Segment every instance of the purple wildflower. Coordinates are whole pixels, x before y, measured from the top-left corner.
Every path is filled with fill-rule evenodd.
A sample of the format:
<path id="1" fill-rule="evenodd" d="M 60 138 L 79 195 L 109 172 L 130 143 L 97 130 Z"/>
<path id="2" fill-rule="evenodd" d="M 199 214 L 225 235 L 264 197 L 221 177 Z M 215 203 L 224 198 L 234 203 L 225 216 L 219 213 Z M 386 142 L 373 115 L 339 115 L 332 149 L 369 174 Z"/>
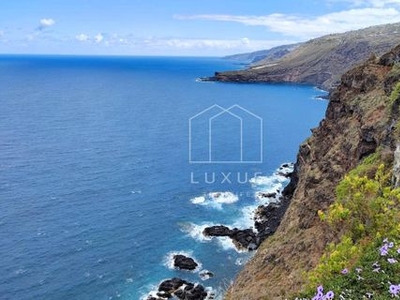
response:
<path id="1" fill-rule="evenodd" d="M 346 268 L 342 270 L 341 273 L 341 274 L 345 275 L 349 273 L 348 269 Z"/>
<path id="2" fill-rule="evenodd" d="M 388 246 L 389 248 L 393 248 L 394 247 L 394 243 L 392 242 L 390 242 Z"/>
<path id="3" fill-rule="evenodd" d="M 386 256 L 388 254 L 388 250 L 389 248 L 388 244 L 384 244 L 380 249 L 380 255 L 382 256 Z"/>
<path id="4" fill-rule="evenodd" d="M 317 291 L 316 295 L 311 299 L 314 300 L 329 300 L 334 299 L 334 292 L 332 291 L 328 291 L 326 295 L 324 295 L 323 290 L 324 290 L 322 285 L 321 285 L 317 287 Z"/>
<path id="5" fill-rule="evenodd" d="M 397 251 L 398 254 L 400 254 L 400 248 L 398 248 Z"/>
<path id="6" fill-rule="evenodd" d="M 394 296 L 398 296 L 396 295 L 400 292 L 400 288 L 399 285 L 395 285 L 391 284 L 389 288 L 389 292 Z"/>
<path id="7" fill-rule="evenodd" d="M 312 299 L 313 300 L 322 300 L 324 295 L 323 294 L 322 292 L 318 292 Z"/>
<path id="8" fill-rule="evenodd" d="M 393 258 L 390 258 L 386 260 L 391 264 L 393 264 L 397 262 L 397 260 Z"/>
<path id="9" fill-rule="evenodd" d="M 334 292 L 332 291 L 328 291 L 328 292 L 325 297 L 325 298 L 331 300 L 329 299 L 334 299 Z"/>

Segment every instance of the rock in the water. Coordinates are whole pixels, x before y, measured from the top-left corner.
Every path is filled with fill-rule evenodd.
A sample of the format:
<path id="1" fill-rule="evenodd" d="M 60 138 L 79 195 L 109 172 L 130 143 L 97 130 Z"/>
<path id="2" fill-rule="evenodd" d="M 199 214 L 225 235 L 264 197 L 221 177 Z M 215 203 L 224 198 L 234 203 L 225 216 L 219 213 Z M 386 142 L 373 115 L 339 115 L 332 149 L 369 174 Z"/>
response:
<path id="1" fill-rule="evenodd" d="M 160 291 L 158 292 L 163 292 L 170 295 L 170 298 L 174 292 L 183 285 L 189 284 L 188 283 L 188 282 L 179 278 L 173 278 L 164 281 L 160 284 L 158 290 Z"/>
<path id="2" fill-rule="evenodd" d="M 279 171 L 277 174 L 280 176 L 287 177 L 285 178 L 290 178 L 290 177 L 293 172 L 287 172 Z"/>
<path id="3" fill-rule="evenodd" d="M 275 198 L 277 194 L 278 193 L 272 192 L 274 193 L 259 192 L 258 195 L 259 197 L 264 198 Z"/>
<path id="4" fill-rule="evenodd" d="M 242 250 L 254 250 L 257 248 L 258 244 L 256 233 L 251 229 L 247 229 L 241 230 L 236 228 L 232 229 L 223 225 L 219 225 L 215 226 L 207 227 L 202 231 L 205 236 L 213 236 L 217 237 L 226 236 L 231 238 L 233 242 L 237 249 Z M 254 244 L 256 246 L 254 249 Z"/>
<path id="5" fill-rule="evenodd" d="M 203 231 L 203 235 L 208 236 L 217 236 L 215 237 L 222 236 L 230 236 L 232 232 L 233 231 L 229 228 L 223 225 L 218 225 L 216 226 L 206 227 Z"/>
<path id="6" fill-rule="evenodd" d="M 161 300 L 170 298 L 175 297 L 181 300 L 205 300 L 208 294 L 204 287 L 199 284 L 195 284 L 191 283 L 179 278 L 171 278 L 173 279 L 164 280 L 159 286 L 157 295 L 159 298 L 153 296 L 149 296 L 147 300 Z"/>
<path id="7" fill-rule="evenodd" d="M 207 293 L 205 289 L 202 285 L 197 284 L 195 285 L 191 284 L 184 287 L 181 287 L 176 293 L 175 291 L 175 295 L 178 299 L 185 300 L 202 300 L 206 299 L 207 295 Z"/>
<path id="8" fill-rule="evenodd" d="M 212 272 L 211 272 L 207 270 L 202 270 L 199 274 L 200 278 L 203 280 L 207 280 L 215 276 L 214 275 Z"/>
<path id="9" fill-rule="evenodd" d="M 174 267 L 176 267 L 183 270 L 190 270 L 190 271 L 194 270 L 198 267 L 198 263 L 192 258 L 188 257 L 184 255 L 178 254 L 179 255 L 174 255 L 173 259 L 174 261 Z"/>

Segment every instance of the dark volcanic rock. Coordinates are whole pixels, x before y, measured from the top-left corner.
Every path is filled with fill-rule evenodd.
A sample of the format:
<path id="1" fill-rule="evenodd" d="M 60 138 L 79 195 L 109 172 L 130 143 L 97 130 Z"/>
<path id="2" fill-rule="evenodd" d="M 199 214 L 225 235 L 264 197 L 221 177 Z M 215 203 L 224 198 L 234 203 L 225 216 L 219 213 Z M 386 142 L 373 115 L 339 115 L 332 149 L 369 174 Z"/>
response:
<path id="1" fill-rule="evenodd" d="M 258 233 L 258 237 L 262 240 L 271 235 L 275 232 L 280 223 L 281 215 L 279 211 L 282 205 L 272 204 L 266 205 L 260 205 L 255 212 L 254 218 L 255 222 L 255 227 Z"/>
<path id="2" fill-rule="evenodd" d="M 264 198 L 272 198 L 276 197 L 277 193 L 276 192 L 270 193 L 261 192 L 257 194 L 259 195 L 257 196 Z"/>
<path id="3" fill-rule="evenodd" d="M 206 298 L 207 297 L 207 293 L 202 285 L 197 284 L 195 285 L 190 284 L 178 290 L 175 294 L 175 296 L 179 298 L 177 299 L 188 300 L 202 300 Z"/>
<path id="4" fill-rule="evenodd" d="M 280 171 L 277 173 L 280 177 L 281 176 L 285 177 L 290 178 L 290 177 L 292 173 L 293 172 L 284 172 Z"/>
<path id="5" fill-rule="evenodd" d="M 206 227 L 203 231 L 203 235 L 208 236 L 216 236 L 214 237 L 223 236 L 229 236 L 232 234 L 232 230 L 229 228 L 223 225 L 218 225 L 216 226 Z"/>
<path id="6" fill-rule="evenodd" d="M 205 289 L 201 284 L 195 284 L 191 283 L 179 278 L 171 278 L 173 279 L 164 280 L 159 286 L 158 290 L 157 297 L 151 296 L 148 297 L 148 300 L 158 300 L 167 299 L 175 297 L 181 300 L 203 300 L 207 297 L 207 293 Z"/>
<path id="7" fill-rule="evenodd" d="M 257 238 L 256 233 L 251 229 L 240 230 L 236 228 L 232 230 L 232 234 L 229 236 L 232 240 L 236 247 L 240 250 L 256 250 L 259 244 Z"/>
<path id="8" fill-rule="evenodd" d="M 158 290 L 160 291 L 158 292 L 163 292 L 167 294 L 171 295 L 179 288 L 183 285 L 189 284 L 190 283 L 186 281 L 179 278 L 174 278 L 163 281 L 161 284 L 160 283 Z"/>
<path id="9" fill-rule="evenodd" d="M 194 259 L 183 255 L 177 254 L 179 255 L 174 255 L 173 260 L 174 258 L 174 266 L 180 269 L 187 270 L 194 270 L 198 267 L 198 263 L 196 263 Z"/>
<path id="10" fill-rule="evenodd" d="M 217 237 L 226 236 L 231 238 L 236 247 L 240 250 L 254 250 L 258 247 L 258 243 L 256 233 L 251 229 L 247 229 L 241 230 L 236 228 L 232 229 L 223 225 L 218 225 L 216 226 L 206 227 L 202 233 L 206 236 L 213 236 Z"/>

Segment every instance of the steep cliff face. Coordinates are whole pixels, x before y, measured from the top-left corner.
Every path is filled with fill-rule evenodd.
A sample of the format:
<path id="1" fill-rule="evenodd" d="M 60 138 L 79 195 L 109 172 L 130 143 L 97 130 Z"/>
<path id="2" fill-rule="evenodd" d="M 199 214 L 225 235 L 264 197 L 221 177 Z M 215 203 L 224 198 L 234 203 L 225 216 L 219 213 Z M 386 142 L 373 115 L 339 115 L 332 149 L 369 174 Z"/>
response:
<path id="1" fill-rule="evenodd" d="M 254 257 L 245 267 L 227 293 L 226 299 L 238 300 L 269 299 L 286 299 L 301 289 L 305 282 L 304 272 L 310 270 L 316 266 L 327 244 L 337 239 L 327 226 L 321 222 L 317 214 L 318 210 L 325 210 L 335 199 L 335 187 L 347 172 L 356 166 L 362 158 L 379 148 L 388 163 L 393 163 L 394 153 L 396 149 L 394 134 L 398 118 L 399 99 L 393 99 L 392 90 L 400 78 L 399 64 L 400 60 L 400 45 L 393 50 L 379 59 L 372 59 L 342 76 L 341 83 L 331 94 L 325 117 L 317 128 L 312 130 L 312 136 L 300 146 L 296 166 L 295 187 L 290 205 L 277 232 L 263 243 Z"/>

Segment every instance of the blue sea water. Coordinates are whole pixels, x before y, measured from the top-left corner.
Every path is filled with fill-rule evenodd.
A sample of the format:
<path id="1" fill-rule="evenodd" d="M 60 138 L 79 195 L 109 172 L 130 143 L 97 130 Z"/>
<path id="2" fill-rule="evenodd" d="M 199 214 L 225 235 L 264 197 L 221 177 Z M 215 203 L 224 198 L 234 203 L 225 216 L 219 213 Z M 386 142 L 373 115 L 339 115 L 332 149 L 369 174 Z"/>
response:
<path id="1" fill-rule="evenodd" d="M 327 102 L 314 99 L 322 93 L 310 86 L 275 84 L 231 84 L 198 82 L 195 78 L 211 75 L 216 70 L 238 69 L 234 63 L 213 58 L 15 56 L 0 56 L 0 298 L 16 300 L 94 300 L 111 299 L 138 300 L 149 292 L 164 278 L 179 277 L 211 287 L 220 296 L 251 254 L 236 251 L 229 240 L 213 239 L 207 240 L 200 233 L 207 224 L 225 224 L 246 227 L 251 223 L 251 212 L 259 203 L 255 196 L 256 191 L 280 188 L 284 182 L 272 173 L 284 162 L 294 161 L 299 145 L 323 117 Z M 201 156 L 208 132 L 198 126 L 189 131 L 190 119 L 215 104 L 225 109 L 237 105 L 262 119 L 262 163 L 189 163 L 189 149 Z M 239 130 L 245 137 L 243 149 L 249 157 L 256 157 L 259 146 L 256 134 L 259 123 L 247 121 L 245 112 L 240 119 L 250 126 L 240 127 L 237 111 L 213 124 L 212 139 L 218 140 L 211 158 L 236 160 Z M 203 282 L 196 272 L 179 271 L 169 267 L 169 255 L 179 252 L 190 253 L 201 263 L 201 268 L 215 272 L 215 277 Z M 197 132 L 199 140 L 192 136 L 190 147 L 189 137 Z M 249 141 L 258 147 L 248 148 Z M 262 175 L 250 181 L 259 171 Z"/>

